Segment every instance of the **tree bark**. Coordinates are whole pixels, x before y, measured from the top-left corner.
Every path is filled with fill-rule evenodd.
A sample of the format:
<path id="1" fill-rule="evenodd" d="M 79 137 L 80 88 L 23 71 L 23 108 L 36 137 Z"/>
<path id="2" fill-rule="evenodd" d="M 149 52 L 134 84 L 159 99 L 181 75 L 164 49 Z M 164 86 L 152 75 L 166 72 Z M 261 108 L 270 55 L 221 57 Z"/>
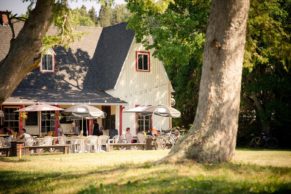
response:
<path id="1" fill-rule="evenodd" d="M 206 41 L 204 49 L 202 75 L 200 83 L 199 98 L 196 116 L 193 125 L 186 136 L 175 145 L 164 161 L 175 162 L 185 159 L 195 160 L 199 162 L 208 162 L 212 163 L 229 161 L 232 157 L 235 151 L 238 122 L 242 73 L 242 69 L 246 31 L 246 26 L 250 0 L 213 0 L 206 34 Z"/>
<path id="2" fill-rule="evenodd" d="M 32 71 L 38 64 L 39 60 L 35 62 L 34 58 L 39 55 L 41 46 L 41 42 L 47 31 L 52 22 L 52 18 L 53 14 L 52 10 L 54 2 L 54 0 L 48 0 L 42 1 L 37 1 L 35 9 L 31 13 L 28 19 L 25 23 L 22 29 L 19 33 L 16 39 L 12 39 L 10 47 L 8 54 L 4 60 L 0 64 L 0 104 L 2 104 L 13 92 L 19 84 L 25 77 L 28 73 Z"/>

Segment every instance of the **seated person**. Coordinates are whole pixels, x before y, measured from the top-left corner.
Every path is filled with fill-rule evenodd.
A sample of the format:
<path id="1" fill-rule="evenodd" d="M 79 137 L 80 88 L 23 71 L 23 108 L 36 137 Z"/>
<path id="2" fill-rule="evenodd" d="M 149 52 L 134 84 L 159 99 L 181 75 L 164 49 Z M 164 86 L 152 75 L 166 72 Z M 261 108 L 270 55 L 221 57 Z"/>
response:
<path id="1" fill-rule="evenodd" d="M 60 126 L 59 126 L 57 130 L 57 135 L 59 136 L 63 136 L 64 135 L 63 130 Z"/>
<path id="2" fill-rule="evenodd" d="M 103 130 L 104 130 L 102 126 L 99 128 L 99 131 L 98 136 L 104 135 L 103 134 Z"/>
<path id="3" fill-rule="evenodd" d="M 157 129 L 153 127 L 151 131 L 152 136 L 158 136 L 158 130 Z"/>
<path id="4" fill-rule="evenodd" d="M 6 127 L 1 125 L 0 128 L 0 134 L 7 134 L 7 132 L 8 132 Z"/>
<path id="5" fill-rule="evenodd" d="M 113 139 L 114 136 L 118 135 L 118 130 L 116 129 L 109 129 L 109 135 L 110 139 Z"/>
<path id="6" fill-rule="evenodd" d="M 16 135 L 13 129 L 8 129 L 7 132 L 8 130 L 8 134 L 7 141 L 10 142 L 16 137 Z"/>
<path id="7" fill-rule="evenodd" d="M 22 128 L 23 129 L 19 129 L 17 134 L 16 137 L 17 140 L 24 140 L 31 137 L 31 135 L 27 133 L 26 134 L 26 129 Z"/>
<path id="8" fill-rule="evenodd" d="M 130 132 L 130 128 L 128 126 L 126 129 L 125 139 L 126 138 L 127 143 L 132 143 L 132 140 L 133 138 Z"/>

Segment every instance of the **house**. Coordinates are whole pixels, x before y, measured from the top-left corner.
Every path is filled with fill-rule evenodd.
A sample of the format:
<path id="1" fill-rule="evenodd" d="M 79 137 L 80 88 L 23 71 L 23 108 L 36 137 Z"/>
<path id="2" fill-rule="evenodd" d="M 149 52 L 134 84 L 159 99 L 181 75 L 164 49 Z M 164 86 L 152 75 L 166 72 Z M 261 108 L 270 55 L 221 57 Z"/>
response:
<path id="1" fill-rule="evenodd" d="M 73 125 L 80 128 L 81 122 L 75 119 L 73 124 L 67 116 L 57 112 L 34 112 L 22 113 L 14 112 L 18 109 L 37 102 L 43 102 L 63 108 L 67 108 L 75 104 L 89 104 L 97 107 L 105 112 L 107 116 L 103 119 L 99 118 L 97 123 L 105 129 L 118 129 L 119 134 L 124 134 L 126 128 L 130 127 L 132 135 L 140 131 L 147 130 L 153 127 L 166 129 L 171 127 L 171 118 L 162 117 L 151 115 L 146 116 L 132 113 L 124 113 L 124 110 L 141 105 L 156 105 L 161 104 L 171 106 L 171 94 L 173 91 L 172 87 L 162 62 L 152 56 L 153 50 L 146 50 L 141 44 L 136 43 L 133 31 L 126 29 L 126 23 L 121 23 L 116 25 L 104 28 L 96 27 L 80 27 L 76 30 L 83 33 L 82 37 L 77 41 L 73 43 L 66 49 L 60 46 L 47 50 L 40 63 L 40 67 L 28 74 L 11 96 L 0 106 L 6 117 L 1 121 L 9 127 L 16 129 L 21 127 L 25 127 L 29 133 L 37 135 L 47 133 L 56 129 L 59 122 L 65 133 L 70 133 Z M 11 33 L 9 27 L 0 25 L 0 61 L 4 58 L 8 52 Z M 92 134 L 92 120 L 88 119 L 85 123 L 86 132 Z M 15 27 L 16 35 L 22 27 L 23 23 L 16 23 Z M 55 29 L 51 28 L 48 33 L 53 33 Z"/>

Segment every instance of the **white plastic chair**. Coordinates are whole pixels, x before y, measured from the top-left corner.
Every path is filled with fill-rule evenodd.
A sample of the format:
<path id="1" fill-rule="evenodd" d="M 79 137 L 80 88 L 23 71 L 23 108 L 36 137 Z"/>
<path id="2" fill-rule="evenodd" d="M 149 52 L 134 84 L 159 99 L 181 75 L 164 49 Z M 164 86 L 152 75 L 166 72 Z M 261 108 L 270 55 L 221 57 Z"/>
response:
<path id="1" fill-rule="evenodd" d="M 85 141 L 86 146 L 86 150 L 89 152 L 97 152 L 98 150 L 97 142 L 98 136 L 88 136 Z"/>
<path id="2" fill-rule="evenodd" d="M 146 138 L 144 134 L 142 133 L 138 133 L 137 136 L 138 142 L 141 143 L 145 143 L 146 142 Z"/>
<path id="3" fill-rule="evenodd" d="M 5 147 L 5 139 L 2 137 L 0 137 L 0 147 Z"/>
<path id="4" fill-rule="evenodd" d="M 25 146 L 33 146 L 35 143 L 35 139 L 34 141 L 33 137 L 29 137 L 25 138 Z"/>
<path id="5" fill-rule="evenodd" d="M 66 143 L 66 137 L 64 136 L 58 136 L 58 144 L 61 145 L 65 145 Z"/>
<path id="6" fill-rule="evenodd" d="M 103 150 L 102 150 L 102 146 L 106 146 L 107 142 L 108 142 L 109 136 L 105 135 L 100 135 L 102 136 L 98 136 L 97 145 L 98 146 L 97 149 L 99 151 L 105 151 Z"/>
<path id="7" fill-rule="evenodd" d="M 120 136 L 116 135 L 111 139 L 108 139 L 108 143 L 112 144 L 113 143 L 118 143 L 119 139 L 119 137 Z"/>
<path id="8" fill-rule="evenodd" d="M 53 139 L 54 138 L 50 136 L 46 136 L 43 138 L 38 140 L 38 144 L 41 146 L 47 146 L 52 145 Z"/>

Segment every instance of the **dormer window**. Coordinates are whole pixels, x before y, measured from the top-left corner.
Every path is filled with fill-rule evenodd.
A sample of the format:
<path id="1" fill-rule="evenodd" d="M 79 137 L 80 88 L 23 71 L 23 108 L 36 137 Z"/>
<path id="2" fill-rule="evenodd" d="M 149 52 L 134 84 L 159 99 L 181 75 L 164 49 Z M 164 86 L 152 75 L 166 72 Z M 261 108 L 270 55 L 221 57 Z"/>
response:
<path id="1" fill-rule="evenodd" d="M 149 72 L 150 70 L 150 52 L 144 51 L 137 51 L 136 54 L 136 70 L 138 71 Z"/>
<path id="2" fill-rule="evenodd" d="M 54 72 L 55 61 L 54 58 L 54 51 L 51 49 L 49 49 L 46 53 L 42 55 L 40 67 L 40 71 L 43 72 Z"/>

